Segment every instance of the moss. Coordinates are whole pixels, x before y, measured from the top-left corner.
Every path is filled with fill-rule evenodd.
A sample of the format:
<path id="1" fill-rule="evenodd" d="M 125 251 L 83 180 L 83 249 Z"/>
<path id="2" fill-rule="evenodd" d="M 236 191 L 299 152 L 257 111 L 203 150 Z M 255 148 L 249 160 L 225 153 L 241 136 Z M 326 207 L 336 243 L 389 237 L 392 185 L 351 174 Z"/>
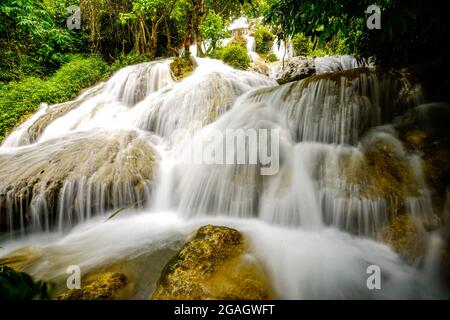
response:
<path id="1" fill-rule="evenodd" d="M 0 265 L 6 265 L 19 271 L 23 271 L 31 264 L 39 258 L 39 252 L 30 247 L 26 247 L 14 251 L 9 254 L 5 257 L 0 259 Z"/>
<path id="2" fill-rule="evenodd" d="M 427 186 L 432 192 L 433 206 L 436 212 L 443 212 L 448 188 L 450 184 L 450 138 L 447 133 L 438 132 L 436 135 L 436 128 L 428 129 L 416 123 L 408 124 L 404 127 L 398 127 L 400 138 L 409 152 L 419 154 L 422 159 L 424 176 Z M 433 127 L 433 121 L 429 124 Z"/>
<path id="3" fill-rule="evenodd" d="M 403 214 L 392 218 L 390 220 L 385 226 L 383 232 L 383 240 L 395 251 L 408 260 L 413 261 L 425 254 L 426 248 L 426 233 L 418 227 L 418 223 L 414 221 L 413 217 L 407 214 Z"/>
<path id="4" fill-rule="evenodd" d="M 200 228 L 196 233 L 167 264 L 163 269 L 155 291 L 151 299 L 270 299 L 269 289 L 263 277 L 263 272 L 251 259 L 247 259 L 249 252 L 242 235 L 236 230 L 229 228 L 208 225 Z"/>
<path id="5" fill-rule="evenodd" d="M 352 157 L 352 155 L 347 155 L 341 158 L 341 167 L 348 182 L 359 186 L 360 194 L 365 197 L 371 199 L 380 199 L 378 198 L 391 199 L 394 203 L 400 200 L 409 197 L 419 196 L 418 190 L 419 186 L 404 154 L 399 153 L 395 145 L 388 140 L 380 139 L 376 139 L 366 146 L 365 146 L 362 157 Z"/>
<path id="6" fill-rule="evenodd" d="M 193 58 L 191 56 L 183 55 L 184 56 L 174 58 L 172 63 L 170 64 L 170 68 L 174 76 L 177 80 L 180 80 L 189 75 L 194 71 L 195 67 L 195 62 Z"/>
<path id="7" fill-rule="evenodd" d="M 88 280 L 88 284 L 79 289 L 73 289 L 61 294 L 56 298 L 59 300 L 110 300 L 123 298 L 126 294 L 127 285 L 129 284 L 128 279 L 124 274 L 118 273 L 108 272 L 103 274 L 93 276 Z"/>

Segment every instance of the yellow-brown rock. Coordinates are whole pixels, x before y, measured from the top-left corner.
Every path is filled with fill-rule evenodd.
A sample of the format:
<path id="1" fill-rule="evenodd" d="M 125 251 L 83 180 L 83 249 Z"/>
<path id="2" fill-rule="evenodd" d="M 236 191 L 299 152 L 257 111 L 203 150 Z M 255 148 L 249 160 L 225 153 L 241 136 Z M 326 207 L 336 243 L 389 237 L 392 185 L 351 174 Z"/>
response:
<path id="1" fill-rule="evenodd" d="M 270 291 L 263 272 L 250 252 L 242 235 L 236 230 L 226 227 L 209 225 L 200 228 L 192 239 L 186 243 L 183 247 L 168 263 L 163 270 L 151 299 L 242 299 L 257 300 L 270 298 Z"/>
<path id="2" fill-rule="evenodd" d="M 94 276 L 88 280 L 88 284 L 79 289 L 68 290 L 57 297 L 60 300 L 103 300 L 122 299 L 127 297 L 129 290 L 130 284 L 127 277 L 123 274 L 119 273 L 109 272 Z"/>
<path id="3" fill-rule="evenodd" d="M 412 261 L 425 254 L 426 246 L 426 234 L 425 230 L 422 230 L 414 220 L 413 217 L 407 214 L 402 214 L 392 218 L 385 226 L 383 232 L 383 240 L 395 251 L 407 259 Z"/>

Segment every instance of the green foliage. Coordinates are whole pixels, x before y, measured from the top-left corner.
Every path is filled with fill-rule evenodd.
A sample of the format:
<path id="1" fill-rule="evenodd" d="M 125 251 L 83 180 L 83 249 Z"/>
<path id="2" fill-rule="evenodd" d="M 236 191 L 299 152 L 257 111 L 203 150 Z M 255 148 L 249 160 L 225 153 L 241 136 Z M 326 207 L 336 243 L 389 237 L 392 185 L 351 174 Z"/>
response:
<path id="1" fill-rule="evenodd" d="M 200 27 L 200 31 L 203 38 L 210 41 L 210 45 L 209 49 L 210 51 L 215 49 L 219 40 L 226 38 L 230 35 L 225 28 L 224 22 L 221 16 L 217 14 L 212 10 L 209 10 L 207 15 L 206 15 L 205 19 Z"/>
<path id="2" fill-rule="evenodd" d="M 95 56 L 86 58 L 81 56 L 72 56 L 70 61 L 61 67 L 53 76 L 46 80 L 44 80 L 34 77 L 29 77 L 21 81 L 14 81 L 2 86 L 0 92 L 0 140 L 25 116 L 36 111 L 40 103 L 44 102 L 51 104 L 67 101 L 75 97 L 81 89 L 91 86 L 109 74 L 109 66 L 100 58 Z"/>
<path id="3" fill-rule="evenodd" d="M 246 49 L 241 46 L 235 45 L 231 45 L 233 46 L 226 46 L 222 51 L 222 60 L 229 65 L 235 68 L 244 70 L 248 68 L 250 64 L 250 58 L 247 53 Z"/>
<path id="4" fill-rule="evenodd" d="M 0 6 L 0 81 L 7 81 L 16 80 L 26 75 L 33 74 L 42 74 L 46 68 L 55 68 L 65 61 L 64 54 L 70 52 L 76 52 L 80 46 L 81 41 L 79 36 L 74 32 L 65 27 L 60 21 L 51 16 L 49 12 L 44 9 L 41 2 L 37 0 L 3 0 Z"/>
<path id="5" fill-rule="evenodd" d="M 173 62 L 170 64 L 170 68 L 173 74 L 177 79 L 181 79 L 190 74 L 191 74 L 194 69 L 194 61 L 190 55 L 182 55 L 184 56 L 174 58 Z"/>
<path id="6" fill-rule="evenodd" d="M 268 28 L 261 26 L 259 26 L 255 31 L 254 38 L 255 36 L 256 48 L 256 52 L 261 54 L 265 54 L 269 52 L 271 50 L 273 43 L 274 39 L 274 35 L 268 30 Z"/>
<path id="7" fill-rule="evenodd" d="M 0 300 L 18 300 L 41 299 L 49 299 L 49 286 L 46 282 L 40 281 L 35 282 L 28 274 L 22 272 L 18 272 L 11 268 L 5 265 L 0 265 Z"/>
<path id="8" fill-rule="evenodd" d="M 292 38 L 292 42 L 294 50 L 296 54 L 296 55 L 307 56 L 310 54 L 313 48 L 313 44 L 310 38 L 305 36 L 303 33 L 298 33 Z"/>
<path id="9" fill-rule="evenodd" d="M 208 56 L 213 59 L 223 60 L 223 54 L 225 47 L 217 47 L 211 52 L 210 52 Z"/>
<path id="10" fill-rule="evenodd" d="M 110 72 L 114 72 L 124 67 L 129 65 L 141 63 L 150 61 L 149 60 L 149 58 L 145 55 L 140 54 L 132 52 L 128 54 L 122 54 L 117 57 L 110 67 Z"/>
<path id="11" fill-rule="evenodd" d="M 247 44 L 247 41 L 243 35 L 239 34 L 237 36 L 233 37 L 229 43 L 228 42 L 228 46 L 240 46 L 244 48 L 246 48 Z"/>
<path id="12" fill-rule="evenodd" d="M 446 54 L 442 52 L 442 44 L 447 42 L 450 37 L 450 25 L 448 21 L 448 11 L 445 2 L 432 2 L 424 0 L 381 0 L 374 2 L 370 0 L 349 0 L 345 1 L 325 0 L 269 0 L 268 5 L 264 13 L 264 23 L 269 24 L 275 29 L 278 37 L 291 36 L 302 33 L 307 37 L 311 37 L 314 43 L 323 49 L 326 43 L 335 52 L 356 53 L 368 56 L 375 55 L 380 65 L 401 67 L 436 59 Z M 366 11 L 371 4 L 379 6 L 382 13 L 381 30 L 369 30 L 366 26 L 366 21 L 369 15 Z"/>
<path id="13" fill-rule="evenodd" d="M 278 61 L 278 59 L 276 55 L 277 54 L 272 53 L 270 54 L 266 57 L 266 60 L 269 62 L 274 62 Z"/>

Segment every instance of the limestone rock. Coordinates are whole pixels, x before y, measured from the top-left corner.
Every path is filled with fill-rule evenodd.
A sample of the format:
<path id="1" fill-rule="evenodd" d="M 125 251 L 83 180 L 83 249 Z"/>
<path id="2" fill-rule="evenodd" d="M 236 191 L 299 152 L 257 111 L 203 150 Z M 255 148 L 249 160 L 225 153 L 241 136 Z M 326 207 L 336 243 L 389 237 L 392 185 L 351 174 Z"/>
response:
<path id="1" fill-rule="evenodd" d="M 153 167 L 157 160 L 156 152 L 146 137 L 135 131 L 124 130 L 111 132 L 102 130 L 95 130 L 88 132 L 79 132 L 21 149 L 13 153 L 1 153 L 0 158 L 1 165 L 0 170 L 0 230 L 6 230 L 10 227 L 16 228 L 39 222 L 43 225 L 52 225 L 58 216 L 73 221 L 81 217 L 124 206 L 142 205 L 150 191 L 154 173 Z"/>
<path id="2" fill-rule="evenodd" d="M 269 67 L 266 62 L 262 59 L 257 59 L 253 61 L 250 68 L 251 70 L 264 75 L 269 76 L 269 72 L 270 73 Z"/>
<path id="3" fill-rule="evenodd" d="M 448 190 L 450 183 L 450 131 L 447 124 L 450 120 L 450 105 L 442 103 L 430 103 L 421 105 L 411 110 L 397 120 L 396 127 L 400 137 L 408 151 L 412 152 L 421 156 L 424 175 L 427 185 L 431 189 L 432 193 L 433 206 L 437 212 L 443 212 Z"/>
<path id="4" fill-rule="evenodd" d="M 270 295 L 269 287 L 265 280 L 264 274 L 254 257 L 250 253 L 243 237 L 237 230 L 225 227 L 208 225 L 200 228 L 192 239 L 186 243 L 182 249 L 170 260 L 163 270 L 151 299 L 248 299 L 252 300 L 269 299 Z"/>
<path id="5" fill-rule="evenodd" d="M 122 299 L 127 296 L 127 288 L 129 284 L 128 278 L 123 274 L 119 273 L 108 272 L 103 274 L 97 275 L 88 280 L 88 284 L 79 289 L 68 290 L 57 297 L 58 300 L 103 300 Z"/>
<path id="6" fill-rule="evenodd" d="M 414 260 L 419 257 L 424 255 L 426 250 L 426 232 L 420 228 L 418 223 L 414 220 L 412 216 L 407 214 L 402 214 L 391 219 L 385 226 L 383 234 L 383 240 L 389 245 L 398 253 L 409 260 Z"/>
<path id="7" fill-rule="evenodd" d="M 285 63 L 284 69 L 277 75 L 276 79 L 280 84 L 284 84 L 289 82 L 301 80 L 315 74 L 315 63 L 313 58 L 298 56 L 296 57 L 294 57 Z"/>

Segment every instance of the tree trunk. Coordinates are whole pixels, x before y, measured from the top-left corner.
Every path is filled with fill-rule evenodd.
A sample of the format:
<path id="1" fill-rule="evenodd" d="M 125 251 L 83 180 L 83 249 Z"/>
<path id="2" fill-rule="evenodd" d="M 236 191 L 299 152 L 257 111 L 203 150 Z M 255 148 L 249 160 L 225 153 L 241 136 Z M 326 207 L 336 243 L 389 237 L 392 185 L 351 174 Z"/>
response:
<path id="1" fill-rule="evenodd" d="M 170 29 L 169 24 L 166 18 L 165 22 L 165 26 L 167 39 L 167 47 L 168 51 L 172 53 L 174 56 L 178 57 L 179 54 L 177 49 L 173 47 L 172 48 L 171 42 Z"/>

